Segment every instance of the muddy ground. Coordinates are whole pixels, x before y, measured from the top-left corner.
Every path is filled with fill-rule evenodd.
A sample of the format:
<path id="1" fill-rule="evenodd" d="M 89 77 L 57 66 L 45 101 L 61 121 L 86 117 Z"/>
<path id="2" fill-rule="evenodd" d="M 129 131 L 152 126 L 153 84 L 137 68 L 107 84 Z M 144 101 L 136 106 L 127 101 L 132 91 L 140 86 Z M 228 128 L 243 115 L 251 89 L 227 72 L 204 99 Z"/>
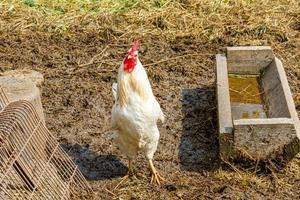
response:
<path id="1" fill-rule="evenodd" d="M 129 40 L 124 40 L 105 41 L 96 33 L 81 35 L 80 32 L 71 36 L 50 35 L 36 32 L 22 33 L 9 33 L 0 34 L 0 71 L 25 68 L 33 69 L 43 73 L 45 80 L 41 88 L 42 92 L 42 102 L 45 110 L 47 126 L 77 163 L 94 190 L 96 199 L 279 199 L 300 199 L 300 159 L 296 158 L 285 168 L 272 174 L 267 173 L 258 175 L 229 167 L 219 167 L 218 148 L 215 89 L 215 67 L 214 54 L 224 52 L 224 47 L 228 45 L 234 45 L 234 41 L 221 41 L 213 43 L 205 43 L 200 40 L 189 38 L 179 38 L 174 42 L 166 42 L 160 38 L 152 37 L 142 38 L 142 45 L 140 53 L 141 62 L 145 65 L 156 96 L 166 116 L 166 124 L 159 124 L 161 137 L 154 164 L 166 180 L 160 187 L 151 185 L 149 172 L 146 161 L 143 156 L 139 156 L 134 164 L 139 180 L 124 183 L 115 189 L 122 176 L 126 175 L 127 164 L 125 159 L 109 139 L 110 133 L 109 127 L 111 110 L 113 103 L 111 85 L 116 79 L 116 71 L 128 48 Z M 299 97 L 300 75 L 295 58 L 284 58 L 284 62 L 299 113 Z M 299 49 L 299 44 L 282 44 L 281 48 L 288 48 L 288 52 L 292 53 Z M 284 53 L 274 50 L 281 57 L 285 57 Z"/>

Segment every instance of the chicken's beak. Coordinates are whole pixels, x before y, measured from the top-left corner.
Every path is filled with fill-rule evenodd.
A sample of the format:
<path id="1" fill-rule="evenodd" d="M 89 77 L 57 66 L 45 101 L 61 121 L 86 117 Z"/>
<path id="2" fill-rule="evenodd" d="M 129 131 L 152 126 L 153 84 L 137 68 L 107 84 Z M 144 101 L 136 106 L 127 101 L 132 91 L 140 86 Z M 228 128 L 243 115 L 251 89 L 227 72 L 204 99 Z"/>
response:
<path id="1" fill-rule="evenodd" d="M 127 58 L 130 59 L 133 57 L 130 55 L 128 55 Z"/>

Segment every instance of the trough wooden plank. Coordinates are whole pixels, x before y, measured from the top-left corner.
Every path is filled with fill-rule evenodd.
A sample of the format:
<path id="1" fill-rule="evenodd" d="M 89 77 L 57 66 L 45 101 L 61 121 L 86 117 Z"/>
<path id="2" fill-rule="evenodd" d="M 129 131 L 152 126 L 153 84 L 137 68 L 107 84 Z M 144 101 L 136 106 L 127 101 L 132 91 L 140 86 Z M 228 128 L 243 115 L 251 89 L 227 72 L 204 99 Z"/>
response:
<path id="1" fill-rule="evenodd" d="M 234 145 L 236 150 L 243 155 L 248 155 L 254 159 L 259 160 L 274 159 L 281 155 L 288 154 L 284 156 L 290 158 L 299 152 L 299 143 L 295 145 L 292 141 L 297 139 L 293 120 L 290 118 L 273 118 L 271 119 L 244 119 L 234 120 Z M 290 146 L 294 144 L 294 147 Z"/>
<path id="2" fill-rule="evenodd" d="M 229 92 L 228 87 L 229 89 L 228 77 L 226 57 L 222 55 L 218 54 L 216 56 L 216 75 L 217 79 L 216 81 L 217 87 L 218 107 L 218 111 L 219 125 L 218 123 L 219 131 L 220 156 L 223 160 L 228 160 L 233 150 L 233 124 L 231 114 L 230 99 Z"/>
<path id="3" fill-rule="evenodd" d="M 294 123 L 296 131 L 298 138 L 300 138 L 300 123 L 297 112 L 296 110 L 294 101 L 292 95 L 284 69 L 282 62 L 276 57 L 273 63 L 276 66 L 281 84 L 283 88 L 284 95 L 286 100 L 290 116 L 294 121 Z"/>
<path id="4" fill-rule="evenodd" d="M 270 64 L 275 57 L 270 46 L 252 46 L 248 47 L 242 46 L 240 47 L 227 47 L 227 59 L 228 69 L 229 73 L 244 74 L 259 74 L 261 70 Z"/>
<path id="5" fill-rule="evenodd" d="M 291 118 L 290 109 L 289 111 L 287 99 L 284 91 L 288 89 L 286 87 L 284 90 L 283 86 L 277 66 L 275 59 L 274 59 L 272 63 L 264 70 L 261 80 L 262 86 L 264 93 L 264 101 L 266 105 L 268 112 L 269 118 L 283 118 L 281 117 Z"/>

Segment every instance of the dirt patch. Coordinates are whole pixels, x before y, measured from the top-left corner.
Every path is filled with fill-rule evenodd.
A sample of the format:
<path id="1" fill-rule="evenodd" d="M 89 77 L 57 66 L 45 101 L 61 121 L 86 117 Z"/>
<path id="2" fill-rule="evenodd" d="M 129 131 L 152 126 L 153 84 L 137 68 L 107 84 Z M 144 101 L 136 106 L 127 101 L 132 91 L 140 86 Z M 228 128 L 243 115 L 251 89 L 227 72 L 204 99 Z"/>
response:
<path id="1" fill-rule="evenodd" d="M 89 43 L 79 38 L 60 38 L 41 34 L 29 35 L 18 35 L 2 36 L 0 40 L 2 44 L 1 51 L 1 70 L 28 68 L 42 72 L 46 78 L 42 89 L 42 99 L 46 116 L 47 126 L 56 135 L 63 146 L 74 159 L 91 184 L 98 199 L 113 199 L 119 197 L 127 199 L 133 198 L 140 199 L 182 199 L 190 198 L 194 199 L 211 198 L 254 198 L 258 199 L 266 196 L 271 198 L 276 194 L 279 198 L 285 196 L 295 198 L 300 195 L 295 189 L 300 184 L 299 179 L 293 176 L 288 177 L 294 184 L 278 188 L 272 181 L 273 176 L 267 175 L 260 177 L 245 178 L 244 172 L 228 172 L 218 169 L 218 142 L 216 134 L 217 123 L 216 115 L 214 58 L 213 54 L 218 51 L 217 47 L 211 44 L 207 45 L 195 40 L 190 45 L 184 45 L 184 40 L 180 40 L 175 44 L 169 44 L 162 41 L 143 39 L 143 46 L 148 47 L 140 55 L 141 60 L 145 65 L 155 93 L 166 115 L 167 122 L 160 126 L 161 137 L 158 150 L 155 156 L 155 164 L 167 181 L 160 187 L 156 187 L 149 184 L 149 172 L 144 158 L 139 156 L 134 167 L 141 180 L 124 183 L 119 189 L 114 188 L 126 172 L 127 164 L 116 147 L 113 146 L 109 138 L 110 133 L 109 128 L 111 108 L 113 104 L 111 85 L 116 78 L 116 70 L 128 47 L 124 41 L 117 41 L 108 47 L 95 39 Z M 100 53 L 101 63 L 97 63 L 81 66 L 82 63 L 90 61 L 93 57 Z M 195 56 L 179 57 L 186 54 L 177 49 L 186 49 Z M 296 82 L 299 77 L 289 75 L 293 70 L 288 68 L 289 78 Z M 150 64 L 167 59 L 171 60 L 157 64 Z M 189 48 L 192 44 L 202 48 Z M 295 85 L 291 89 L 296 90 Z"/>

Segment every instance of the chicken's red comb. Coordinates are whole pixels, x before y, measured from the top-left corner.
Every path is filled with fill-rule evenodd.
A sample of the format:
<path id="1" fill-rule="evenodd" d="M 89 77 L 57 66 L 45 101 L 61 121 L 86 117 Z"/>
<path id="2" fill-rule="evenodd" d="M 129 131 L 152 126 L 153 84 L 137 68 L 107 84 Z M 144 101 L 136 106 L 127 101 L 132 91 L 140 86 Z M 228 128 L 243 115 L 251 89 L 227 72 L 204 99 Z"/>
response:
<path id="1" fill-rule="evenodd" d="M 133 43 L 131 48 L 130 51 L 132 54 L 135 50 L 136 52 L 139 48 L 139 40 L 135 40 Z"/>

